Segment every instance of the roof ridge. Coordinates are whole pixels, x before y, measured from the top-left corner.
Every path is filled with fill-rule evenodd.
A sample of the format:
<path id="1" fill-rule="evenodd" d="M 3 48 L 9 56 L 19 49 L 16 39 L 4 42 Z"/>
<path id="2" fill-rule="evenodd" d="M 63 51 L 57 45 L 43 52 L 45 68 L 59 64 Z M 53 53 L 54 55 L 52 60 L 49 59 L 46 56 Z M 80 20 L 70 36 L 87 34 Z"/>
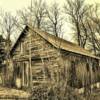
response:
<path id="1" fill-rule="evenodd" d="M 14 47 L 17 43 L 17 42 L 21 36 L 24 32 L 28 31 L 28 29 L 30 29 L 35 32 L 37 33 L 42 37 L 49 42 L 54 46 L 58 48 L 60 48 L 64 50 L 79 54 L 87 56 L 98 59 L 100 59 L 100 58 L 92 54 L 87 50 L 79 46 L 74 43 L 71 42 L 59 37 L 57 37 L 42 30 L 40 30 L 36 28 L 32 27 L 28 25 L 28 27 L 26 24 L 26 26 L 19 36 L 14 45 L 12 46 L 11 51 L 12 51 Z"/>
<path id="2" fill-rule="evenodd" d="M 57 44 L 58 43 L 59 45 L 59 41 L 65 42 L 63 43 L 67 45 L 68 44 L 70 45 L 68 46 L 74 47 L 72 49 L 75 47 L 76 47 L 75 51 L 77 52 L 74 52 L 74 50 L 68 50 L 69 51 L 76 53 L 78 53 L 77 50 L 77 47 L 79 51 L 80 49 L 80 54 L 87 56 L 89 56 L 95 58 L 100 59 L 100 57 L 98 57 L 92 54 L 87 50 L 81 47 L 76 44 L 71 42 L 59 37 L 57 37 L 54 35 L 48 33 L 42 30 L 36 29 L 38 28 L 34 28 L 30 26 L 29 27 L 31 30 L 36 32 L 48 41 L 50 42 L 49 39 L 48 37 L 49 37 L 51 38 L 52 37 L 52 40 L 55 41 L 53 39 L 56 39 L 57 41 L 56 40 L 55 44 L 54 43 L 54 42 L 53 42 L 54 47 L 55 46 L 57 46 L 57 45 L 54 45 L 56 44 Z M 64 48 L 67 48 L 65 47 L 61 48 L 63 47 L 60 48 L 67 50 Z M 43 36 L 43 35 L 47 35 L 49 36 L 47 37 L 48 36 Z M 81 52 L 84 51 L 83 53 Z M 64 46 L 64 45 L 63 44 L 63 46 Z"/>

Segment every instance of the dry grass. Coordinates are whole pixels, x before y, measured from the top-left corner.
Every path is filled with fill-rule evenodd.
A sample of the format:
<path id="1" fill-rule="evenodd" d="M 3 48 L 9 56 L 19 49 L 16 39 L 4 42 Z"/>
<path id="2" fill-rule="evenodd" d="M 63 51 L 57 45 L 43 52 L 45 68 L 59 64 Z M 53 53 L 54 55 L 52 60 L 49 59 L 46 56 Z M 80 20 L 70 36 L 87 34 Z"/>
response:
<path id="1" fill-rule="evenodd" d="M 4 87 L 0 87 L 0 100 L 7 99 L 5 100 L 9 99 L 13 99 L 11 100 L 18 99 L 27 99 L 30 95 L 30 93 L 20 90 L 18 90 L 10 88 Z"/>

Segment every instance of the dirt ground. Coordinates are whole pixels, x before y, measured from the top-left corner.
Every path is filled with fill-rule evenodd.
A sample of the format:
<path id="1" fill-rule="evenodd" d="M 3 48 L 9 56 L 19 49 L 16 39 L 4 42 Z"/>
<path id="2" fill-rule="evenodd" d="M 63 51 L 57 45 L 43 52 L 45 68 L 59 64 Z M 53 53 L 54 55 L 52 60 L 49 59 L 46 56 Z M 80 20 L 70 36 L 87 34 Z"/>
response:
<path id="1" fill-rule="evenodd" d="M 35 98 L 33 97 L 37 95 L 35 94 L 39 94 L 35 91 L 34 93 L 33 91 L 33 95 L 28 92 L 27 92 L 20 90 L 9 88 L 5 87 L 1 87 L 0 85 L 0 100 L 29 100 L 29 99 L 32 95 L 32 98 Z M 100 89 L 96 89 L 98 90 L 93 91 L 90 97 L 89 94 L 87 97 L 82 95 L 78 96 L 79 97 L 75 99 L 74 97 L 72 100 L 100 100 Z M 42 93 L 43 96 L 43 92 L 42 91 L 37 91 L 41 93 Z M 39 99 L 33 99 L 35 100 L 40 100 L 40 96 Z M 66 98 L 65 100 L 67 100 Z"/>
<path id="2" fill-rule="evenodd" d="M 8 88 L 6 87 L 1 87 L 0 85 L 0 100 L 6 100 L 4 99 L 8 100 L 6 99 L 10 100 L 8 99 L 13 100 L 25 99 L 29 99 L 28 98 L 30 95 L 30 93 L 20 90 Z"/>

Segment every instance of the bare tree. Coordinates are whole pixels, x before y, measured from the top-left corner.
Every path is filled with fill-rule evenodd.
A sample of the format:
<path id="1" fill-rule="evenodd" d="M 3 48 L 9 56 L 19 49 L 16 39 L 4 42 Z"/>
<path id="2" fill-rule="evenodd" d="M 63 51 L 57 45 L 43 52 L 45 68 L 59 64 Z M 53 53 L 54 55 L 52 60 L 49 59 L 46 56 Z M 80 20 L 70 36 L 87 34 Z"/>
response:
<path id="1" fill-rule="evenodd" d="M 60 35 L 62 31 L 63 21 L 63 17 L 61 16 L 62 14 L 61 15 L 61 10 L 58 4 L 56 2 L 48 9 L 47 10 L 48 21 L 47 25 L 49 26 L 47 26 L 50 32 L 51 32 L 56 36 L 58 37 Z"/>
<path id="2" fill-rule="evenodd" d="M 99 29 L 100 27 L 100 20 L 98 10 L 99 12 L 99 7 L 96 3 L 96 5 L 88 5 L 84 4 L 84 0 L 66 0 L 67 4 L 64 7 L 65 12 L 69 17 L 69 19 L 74 28 L 75 33 L 76 33 L 75 35 L 79 46 L 84 47 L 82 48 L 87 48 L 94 52 L 95 56 L 100 49 L 100 42 L 98 41 L 98 37 L 100 33 Z"/>
<path id="3" fill-rule="evenodd" d="M 33 4 L 32 7 L 32 12 L 36 22 L 36 26 L 37 28 L 41 28 L 41 26 L 43 22 L 45 17 L 46 11 L 45 6 L 46 8 L 46 4 L 47 3 L 43 2 L 43 0 L 36 0 L 31 4 Z"/>
<path id="4" fill-rule="evenodd" d="M 17 19 L 10 14 L 11 13 L 5 12 L 1 12 L 0 17 L 0 29 L 2 34 L 6 36 L 6 43 L 5 47 L 6 53 L 6 76 L 5 83 L 10 85 L 10 84 L 12 80 L 13 66 L 10 64 L 13 64 L 9 62 L 13 61 L 11 59 L 10 53 L 11 47 L 11 38 L 10 38 L 13 32 L 15 32 L 15 19 Z"/>
<path id="5" fill-rule="evenodd" d="M 92 5 L 91 9 L 89 11 L 88 16 L 90 20 L 94 23 L 95 31 L 99 33 L 100 35 L 100 29 L 99 31 L 100 27 L 100 14 L 99 10 L 100 8 L 100 4 L 96 3 L 97 4 Z"/>
<path id="6" fill-rule="evenodd" d="M 88 34 L 87 36 L 87 30 L 85 24 L 85 22 L 86 16 L 85 16 L 89 8 L 88 6 L 84 4 L 84 0 L 66 0 L 66 4 L 64 6 L 65 14 L 67 14 L 67 17 L 68 15 L 70 21 L 73 26 L 73 28 L 76 34 L 75 33 L 77 41 L 79 46 L 83 47 L 84 49 L 86 44 L 87 38 Z"/>
<path id="7" fill-rule="evenodd" d="M 41 28 L 45 17 L 46 12 L 45 7 L 46 7 L 46 3 L 42 0 L 33 0 L 35 1 L 31 0 L 31 4 L 28 8 L 21 10 L 20 10 L 17 12 L 19 15 L 21 19 L 22 24 L 25 25 L 31 24 L 33 26 L 39 28 Z"/>
<path id="8" fill-rule="evenodd" d="M 18 16 L 19 18 L 19 22 L 21 26 L 24 25 L 28 25 L 29 23 L 30 12 L 27 8 L 23 8 L 23 10 L 16 11 L 18 12 L 16 13 L 20 16 Z"/>
<path id="9" fill-rule="evenodd" d="M 100 22 L 99 14 L 98 10 L 99 12 L 99 8 L 98 4 L 94 4 L 96 5 L 91 5 L 91 7 L 88 12 L 87 15 L 87 21 L 86 19 L 87 25 L 87 30 L 89 35 L 88 36 L 88 40 L 90 48 L 90 50 L 94 52 L 95 55 L 97 55 L 100 50 L 100 42 L 98 37 L 100 37 L 100 30 L 99 32 L 100 25 L 99 21 Z"/>

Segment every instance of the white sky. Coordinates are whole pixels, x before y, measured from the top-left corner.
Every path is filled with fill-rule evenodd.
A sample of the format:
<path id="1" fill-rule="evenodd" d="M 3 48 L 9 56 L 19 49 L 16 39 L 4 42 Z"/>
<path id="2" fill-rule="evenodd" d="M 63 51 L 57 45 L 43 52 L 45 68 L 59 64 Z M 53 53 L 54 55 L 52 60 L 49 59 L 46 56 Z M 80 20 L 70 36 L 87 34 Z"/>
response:
<path id="1" fill-rule="evenodd" d="M 30 3 L 31 0 L 0 0 L 0 7 L 6 10 L 7 11 L 15 12 L 15 11 L 24 7 L 26 7 L 31 4 Z M 53 1 L 55 1 L 59 3 L 59 4 L 63 4 L 65 0 L 43 0 L 45 1 L 49 4 Z M 87 3 L 93 3 L 97 2 L 100 3 L 100 0 L 86 0 Z"/>
<path id="2" fill-rule="evenodd" d="M 17 10 L 21 9 L 30 5 L 31 0 L 0 0 L 0 8 L 4 9 L 5 11 L 9 11 L 13 13 L 14 14 L 15 14 Z M 66 30 L 66 34 L 64 34 L 64 38 L 65 36 L 67 40 L 71 40 L 72 38 L 69 33 L 71 33 L 71 31 L 68 24 L 67 26 L 66 24 L 65 32 Z M 43 0 L 47 2 L 47 4 L 50 4 L 55 1 L 61 5 L 63 5 L 65 1 L 66 0 Z M 86 0 L 86 3 L 96 3 L 94 2 L 100 3 L 100 0 Z M 67 39 L 67 37 L 68 37 L 68 38 Z"/>

